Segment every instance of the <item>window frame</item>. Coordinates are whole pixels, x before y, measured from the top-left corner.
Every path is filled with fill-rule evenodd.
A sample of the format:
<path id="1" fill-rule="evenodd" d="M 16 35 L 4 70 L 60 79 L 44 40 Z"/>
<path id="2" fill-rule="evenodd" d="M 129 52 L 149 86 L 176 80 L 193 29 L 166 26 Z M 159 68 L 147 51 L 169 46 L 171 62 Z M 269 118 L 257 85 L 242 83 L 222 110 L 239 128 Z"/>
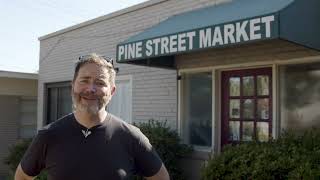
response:
<path id="1" fill-rule="evenodd" d="M 69 86 L 72 87 L 72 81 L 62 81 L 60 82 L 56 82 L 44 83 L 44 108 L 43 119 L 42 124 L 45 125 L 49 124 L 49 112 L 48 107 L 49 99 L 48 94 L 49 96 L 49 90 L 50 88 L 54 88 L 69 87 Z M 71 97 L 71 94 L 70 95 Z"/>

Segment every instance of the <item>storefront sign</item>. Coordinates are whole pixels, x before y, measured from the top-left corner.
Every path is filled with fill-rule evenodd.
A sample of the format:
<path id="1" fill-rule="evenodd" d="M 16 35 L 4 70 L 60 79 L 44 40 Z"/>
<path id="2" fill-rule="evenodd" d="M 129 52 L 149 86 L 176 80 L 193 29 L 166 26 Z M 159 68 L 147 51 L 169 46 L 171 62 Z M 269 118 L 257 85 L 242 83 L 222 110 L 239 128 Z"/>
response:
<path id="1" fill-rule="evenodd" d="M 277 38 L 278 34 L 278 24 L 277 15 L 269 15 L 267 16 L 259 17 L 218 25 L 192 30 L 185 32 L 174 34 L 164 36 L 125 44 L 121 44 L 117 46 L 117 57 L 118 61 L 122 61 L 168 55 L 180 53 L 202 49 L 215 47 L 224 46 L 252 41 L 267 39 Z"/>

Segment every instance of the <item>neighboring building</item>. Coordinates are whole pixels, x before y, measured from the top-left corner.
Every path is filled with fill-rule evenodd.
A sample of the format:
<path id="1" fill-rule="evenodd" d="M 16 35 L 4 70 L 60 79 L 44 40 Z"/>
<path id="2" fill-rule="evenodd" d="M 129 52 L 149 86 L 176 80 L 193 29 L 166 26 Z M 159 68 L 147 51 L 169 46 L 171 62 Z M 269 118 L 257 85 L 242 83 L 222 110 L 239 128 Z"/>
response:
<path id="1" fill-rule="evenodd" d="M 8 173 L 8 166 L 4 165 L 3 160 L 8 154 L 8 148 L 16 143 L 18 139 L 30 138 L 34 136 L 36 132 L 37 114 L 37 89 L 38 85 L 37 81 L 38 75 L 33 73 L 27 73 L 4 71 L 0 71 L 0 116 L 1 114 L 0 123 L 0 167 L 0 179 Z"/>
<path id="2" fill-rule="evenodd" d="M 117 93 L 108 109 L 129 122 L 142 122 L 149 119 L 166 120 L 173 129 L 177 129 L 184 142 L 193 145 L 196 151 L 193 156 L 185 159 L 184 168 L 191 179 L 198 179 L 200 165 L 207 159 L 210 152 L 219 152 L 225 144 L 241 141 L 250 141 L 254 139 L 265 141 L 270 137 L 276 138 L 283 129 L 294 129 L 298 131 L 320 126 L 320 35 L 320 0 L 188 0 L 184 1 L 172 0 L 152 0 L 68 28 L 40 37 L 40 63 L 38 97 L 38 128 L 71 111 L 70 87 L 75 63 L 79 56 L 94 52 L 116 58 L 119 71 L 117 79 Z"/>

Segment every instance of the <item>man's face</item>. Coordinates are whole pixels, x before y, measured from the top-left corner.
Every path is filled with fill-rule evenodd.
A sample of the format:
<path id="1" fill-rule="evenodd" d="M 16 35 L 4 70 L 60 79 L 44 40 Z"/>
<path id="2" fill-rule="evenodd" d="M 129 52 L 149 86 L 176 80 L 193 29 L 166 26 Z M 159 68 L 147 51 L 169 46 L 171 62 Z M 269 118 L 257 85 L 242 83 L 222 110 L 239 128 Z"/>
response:
<path id="1" fill-rule="evenodd" d="M 103 67 L 99 67 L 98 65 L 91 63 L 82 66 L 79 70 L 78 75 L 72 84 L 72 98 L 74 107 L 76 111 L 80 111 L 85 112 L 96 115 L 100 110 L 104 110 L 106 106 L 109 102 L 111 98 L 115 91 L 115 87 L 110 84 L 109 78 L 109 74 L 107 69 Z"/>

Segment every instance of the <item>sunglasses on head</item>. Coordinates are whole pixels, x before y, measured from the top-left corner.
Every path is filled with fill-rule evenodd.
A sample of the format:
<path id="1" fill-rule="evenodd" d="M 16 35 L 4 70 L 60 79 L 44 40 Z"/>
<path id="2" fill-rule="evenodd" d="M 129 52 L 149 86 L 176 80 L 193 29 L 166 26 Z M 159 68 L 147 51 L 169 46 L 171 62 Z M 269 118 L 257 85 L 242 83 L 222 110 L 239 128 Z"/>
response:
<path id="1" fill-rule="evenodd" d="M 114 67 L 113 60 L 111 57 L 105 56 L 97 56 L 101 58 L 102 58 L 106 61 L 112 64 L 113 69 L 117 72 L 115 73 L 118 73 L 119 69 L 120 68 Z M 79 61 L 90 58 L 92 56 L 88 55 L 84 55 L 79 57 Z"/>
<path id="2" fill-rule="evenodd" d="M 113 67 L 113 59 L 107 56 L 99 56 L 99 57 L 104 59 L 106 61 L 112 64 Z M 90 55 L 82 55 L 84 56 L 80 56 L 79 59 L 80 60 L 82 60 L 87 59 L 91 57 Z"/>

